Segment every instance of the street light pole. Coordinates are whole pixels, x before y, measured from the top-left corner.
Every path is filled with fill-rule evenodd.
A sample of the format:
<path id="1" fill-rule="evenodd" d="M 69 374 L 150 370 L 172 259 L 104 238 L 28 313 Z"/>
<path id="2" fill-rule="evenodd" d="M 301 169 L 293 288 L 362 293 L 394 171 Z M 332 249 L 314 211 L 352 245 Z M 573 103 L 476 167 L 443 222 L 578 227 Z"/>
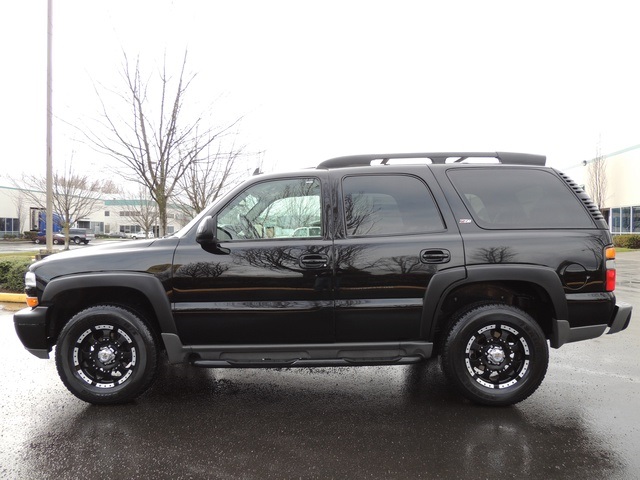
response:
<path id="1" fill-rule="evenodd" d="M 52 0 L 48 0 L 48 13 L 47 18 L 48 22 L 47 31 L 47 110 L 46 157 L 46 247 L 47 253 L 52 253 L 53 237 L 53 197 L 52 192 L 53 188 L 52 181 Z"/>

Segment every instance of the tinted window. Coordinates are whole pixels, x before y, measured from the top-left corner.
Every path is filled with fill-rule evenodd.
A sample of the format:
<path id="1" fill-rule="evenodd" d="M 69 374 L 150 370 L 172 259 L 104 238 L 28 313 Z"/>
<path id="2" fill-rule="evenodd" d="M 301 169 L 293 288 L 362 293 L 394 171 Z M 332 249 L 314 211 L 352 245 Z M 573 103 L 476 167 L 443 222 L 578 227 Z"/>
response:
<path id="1" fill-rule="evenodd" d="M 593 228 L 593 222 L 582 204 L 565 183 L 552 173 L 541 170 L 506 168 L 500 167 L 492 169 L 471 168 L 450 170 L 448 175 L 475 220 L 481 227 L 490 229 L 557 228 Z"/>
<path id="2" fill-rule="evenodd" d="M 251 239 L 268 239 L 288 237 L 322 237 L 321 216 L 321 191 L 319 179 L 311 178 L 298 178 L 263 182 L 250 187 L 238 196 L 218 214 L 218 238 L 222 240 Z"/>
<path id="3" fill-rule="evenodd" d="M 343 181 L 344 209 L 348 236 L 387 235 L 413 233 L 424 233 L 444 230 L 444 224 L 429 190 L 423 182 L 415 177 L 399 175 L 347 177 Z"/>

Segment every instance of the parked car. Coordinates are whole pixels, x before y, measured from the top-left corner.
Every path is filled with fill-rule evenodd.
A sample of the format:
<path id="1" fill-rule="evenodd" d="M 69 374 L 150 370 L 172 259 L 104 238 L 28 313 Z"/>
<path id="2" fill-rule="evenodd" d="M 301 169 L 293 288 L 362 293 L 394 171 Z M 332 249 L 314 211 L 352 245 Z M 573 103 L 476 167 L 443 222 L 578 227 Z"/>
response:
<path id="1" fill-rule="evenodd" d="M 213 204 L 175 235 L 136 243 L 120 242 L 50 256 L 31 265 L 25 279 L 28 308 L 14 314 L 15 330 L 28 352 L 45 359 L 55 346 L 56 368 L 65 386 L 80 399 L 95 404 L 131 402 L 152 385 L 162 350 L 171 364 L 188 363 L 197 367 L 296 367 L 418 364 L 438 355 L 449 383 L 473 402 L 496 406 L 510 405 L 528 398 L 544 380 L 549 360 L 549 348 L 620 332 L 630 324 L 632 306 L 615 300 L 615 253 L 611 235 L 601 212 L 579 185 L 557 170 L 545 166 L 544 156 L 509 153 L 460 153 L 353 155 L 324 161 L 314 169 L 252 177 Z M 320 236 L 290 237 L 285 225 L 308 225 L 319 219 Z M 594 359 L 585 359 L 585 368 L 599 368 Z"/>
<path id="2" fill-rule="evenodd" d="M 59 233 L 54 233 L 53 236 L 52 243 L 55 245 L 64 244 L 65 240 L 65 238 L 63 234 Z M 36 244 L 45 244 L 46 242 L 46 233 L 42 232 L 39 232 L 33 241 Z"/>
<path id="3" fill-rule="evenodd" d="M 84 229 L 74 228 L 69 229 L 69 243 L 82 244 L 80 243 L 88 244 L 91 240 L 95 238 L 95 234 Z M 53 233 L 53 244 L 55 245 L 64 244 L 65 240 L 65 235 L 62 233 Z M 46 235 L 44 232 L 40 232 L 37 237 L 34 238 L 34 243 L 38 244 L 42 244 L 46 243 Z"/>
<path id="4" fill-rule="evenodd" d="M 145 232 L 137 232 L 133 233 L 127 233 L 125 234 L 126 238 L 137 239 L 154 238 L 154 234 L 151 232 L 147 232 L 149 233 L 145 236 Z"/>
<path id="5" fill-rule="evenodd" d="M 317 227 L 300 227 L 295 229 L 292 234 L 292 237 L 317 237 L 321 236 L 321 227 Z"/>
<path id="6" fill-rule="evenodd" d="M 70 242 L 77 244 L 84 243 L 85 245 L 95 238 L 95 234 L 88 230 L 80 228 L 71 228 L 69 232 L 69 236 Z"/>

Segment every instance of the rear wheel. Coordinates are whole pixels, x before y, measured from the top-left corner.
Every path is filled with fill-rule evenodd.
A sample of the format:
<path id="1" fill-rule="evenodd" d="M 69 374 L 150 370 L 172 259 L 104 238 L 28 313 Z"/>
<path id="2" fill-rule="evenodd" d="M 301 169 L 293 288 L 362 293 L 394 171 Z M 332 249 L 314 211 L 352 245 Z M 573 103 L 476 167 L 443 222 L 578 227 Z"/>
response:
<path id="1" fill-rule="evenodd" d="M 487 405 L 500 406 L 509 405 L 522 401 L 533 393 L 541 383 L 546 373 L 549 359 L 548 347 L 544 333 L 532 317 L 520 309 L 510 306 L 498 304 L 491 304 L 476 307 L 460 313 L 453 322 L 444 342 L 442 353 L 442 364 L 444 372 L 453 385 L 465 396 L 475 402 Z"/>
<path id="2" fill-rule="evenodd" d="M 117 306 L 103 305 L 89 308 L 75 315 L 61 331 L 55 353 L 58 372 L 66 387 L 77 397 L 87 402 L 97 404 L 122 403 L 128 402 L 140 395 L 152 384 L 157 364 L 157 349 L 152 335 L 145 323 L 135 313 Z"/>
<path id="3" fill-rule="evenodd" d="M 76 245 L 78 245 L 83 241 L 78 237 L 74 237 L 74 239 L 73 240 Z"/>

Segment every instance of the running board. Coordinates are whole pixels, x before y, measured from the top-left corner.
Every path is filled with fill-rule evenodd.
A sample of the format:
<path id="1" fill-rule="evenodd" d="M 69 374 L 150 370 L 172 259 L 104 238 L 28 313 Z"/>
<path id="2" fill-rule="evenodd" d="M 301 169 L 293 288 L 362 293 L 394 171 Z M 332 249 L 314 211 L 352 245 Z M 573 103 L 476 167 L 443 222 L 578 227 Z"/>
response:
<path id="1" fill-rule="evenodd" d="M 196 366 L 209 367 L 268 367 L 272 368 L 287 367 L 328 366 L 385 365 L 417 363 L 432 356 L 433 344 L 425 341 L 346 343 L 306 344 L 260 344 L 230 345 L 183 345 L 177 334 L 163 333 L 162 338 L 167 352 L 169 363 L 191 363 Z"/>
<path id="2" fill-rule="evenodd" d="M 425 359 L 420 356 L 413 356 L 388 359 L 299 359 L 286 361 L 269 359 L 265 359 L 261 361 L 236 361 L 214 360 L 198 360 L 192 361 L 192 365 L 199 367 L 212 368 L 283 368 L 306 367 L 330 367 L 355 366 L 402 365 L 420 363 Z"/>

